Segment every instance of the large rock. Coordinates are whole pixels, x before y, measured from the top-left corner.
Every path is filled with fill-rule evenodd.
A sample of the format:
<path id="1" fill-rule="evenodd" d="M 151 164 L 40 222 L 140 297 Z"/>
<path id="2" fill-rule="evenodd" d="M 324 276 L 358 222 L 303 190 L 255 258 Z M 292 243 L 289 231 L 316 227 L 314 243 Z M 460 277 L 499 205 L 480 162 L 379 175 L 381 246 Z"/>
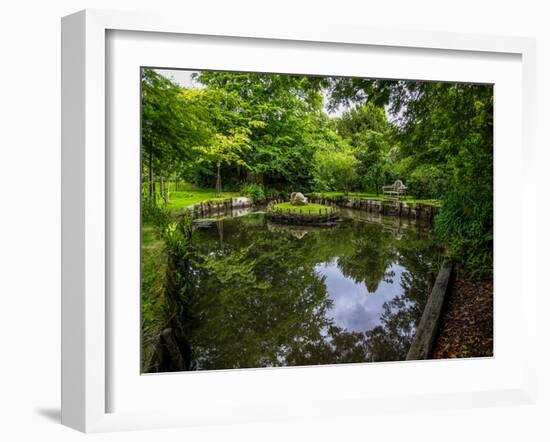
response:
<path id="1" fill-rule="evenodd" d="M 300 192 L 293 192 L 291 195 L 291 204 L 294 205 L 299 205 L 297 206 L 306 205 L 307 203 L 307 198 Z"/>
<path id="2" fill-rule="evenodd" d="M 252 201 L 250 198 L 246 197 L 236 197 L 232 198 L 232 205 L 234 208 L 243 207 L 249 207 L 252 205 Z"/>

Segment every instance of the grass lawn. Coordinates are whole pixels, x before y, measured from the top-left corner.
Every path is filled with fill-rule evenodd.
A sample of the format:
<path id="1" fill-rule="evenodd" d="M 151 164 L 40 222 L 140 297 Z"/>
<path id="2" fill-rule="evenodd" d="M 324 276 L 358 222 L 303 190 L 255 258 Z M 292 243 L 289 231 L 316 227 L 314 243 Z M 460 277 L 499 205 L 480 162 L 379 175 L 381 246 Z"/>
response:
<path id="1" fill-rule="evenodd" d="M 218 198 L 214 189 L 194 189 L 196 190 L 186 191 L 171 192 L 169 198 L 168 209 L 177 211 L 194 204 L 206 201 L 211 201 L 222 200 L 227 198 L 240 196 L 238 192 L 222 192 L 221 197 Z"/>
<path id="2" fill-rule="evenodd" d="M 147 223 L 143 223 L 142 228 L 142 246 L 153 249 L 159 246 L 162 242 L 159 237 L 156 227 L 152 224 Z"/>
<path id="3" fill-rule="evenodd" d="M 285 202 L 283 203 L 279 203 L 272 206 L 272 210 L 281 210 L 286 213 L 290 210 L 291 213 L 302 214 L 306 215 L 310 213 L 312 214 L 319 214 L 319 210 L 322 210 L 323 215 L 327 210 L 329 212 L 333 209 L 329 206 L 313 203 L 308 203 L 307 205 L 299 206 L 292 205 L 290 202 Z"/>
<path id="4" fill-rule="evenodd" d="M 191 184 L 186 182 L 179 182 L 178 191 L 175 190 L 175 186 L 173 182 L 165 184 L 170 190 L 167 208 L 172 211 L 179 211 L 189 206 L 206 201 L 211 201 L 222 200 L 226 198 L 242 196 L 237 192 L 223 192 L 219 198 L 216 195 L 215 189 L 211 188 L 197 188 Z"/>

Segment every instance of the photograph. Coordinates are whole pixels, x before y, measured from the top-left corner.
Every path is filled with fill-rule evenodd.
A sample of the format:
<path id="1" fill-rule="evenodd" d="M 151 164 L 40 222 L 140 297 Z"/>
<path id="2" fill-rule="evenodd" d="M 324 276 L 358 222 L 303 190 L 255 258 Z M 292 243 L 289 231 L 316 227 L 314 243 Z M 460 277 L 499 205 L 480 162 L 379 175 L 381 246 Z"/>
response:
<path id="1" fill-rule="evenodd" d="M 357 1 L 282 0 L 257 6 L 248 0 L 169 1 L 103 0 L 21 0 L 2 3 L 1 133 L 3 206 L 0 277 L 2 354 L 0 442 L 149 442 L 157 436 L 164 442 L 334 442 L 368 438 L 387 442 L 476 442 L 550 442 L 550 366 L 547 281 L 550 264 L 550 202 L 546 192 L 550 150 L 550 31 L 547 2 L 464 1 L 445 8 L 436 0 Z"/>
<path id="2" fill-rule="evenodd" d="M 237 72 L 141 66 L 141 164 L 141 347 L 141 374 L 152 373 L 395 362 L 408 360 L 493 357 L 493 84 L 255 72 Z"/>

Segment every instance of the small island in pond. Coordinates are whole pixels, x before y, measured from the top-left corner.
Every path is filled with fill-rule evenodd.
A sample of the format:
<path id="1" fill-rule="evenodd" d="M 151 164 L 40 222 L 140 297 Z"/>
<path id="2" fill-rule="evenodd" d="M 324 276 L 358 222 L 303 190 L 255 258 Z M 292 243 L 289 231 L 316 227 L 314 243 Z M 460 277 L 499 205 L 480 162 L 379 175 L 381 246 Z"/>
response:
<path id="1" fill-rule="evenodd" d="M 335 207 L 328 205 L 316 203 L 310 203 L 307 198 L 301 192 L 293 192 L 290 197 L 290 201 L 286 202 L 275 201 L 268 206 L 267 212 L 269 220 L 280 223 L 317 226 L 335 226 L 340 221 L 339 210 Z"/>

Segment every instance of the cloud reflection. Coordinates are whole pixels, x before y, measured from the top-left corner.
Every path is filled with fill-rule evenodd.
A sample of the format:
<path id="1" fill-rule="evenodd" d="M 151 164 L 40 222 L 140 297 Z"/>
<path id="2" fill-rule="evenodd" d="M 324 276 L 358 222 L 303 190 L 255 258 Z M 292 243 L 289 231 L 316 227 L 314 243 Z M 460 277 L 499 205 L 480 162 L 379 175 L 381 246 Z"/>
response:
<path id="1" fill-rule="evenodd" d="M 331 317 L 337 325 L 350 331 L 363 332 L 370 330 L 381 323 L 380 319 L 384 311 L 383 304 L 401 294 L 401 276 L 404 270 L 402 266 L 395 264 L 391 265 L 387 270 L 395 273 L 393 283 L 381 282 L 376 291 L 370 293 L 363 282 L 357 283 L 352 278 L 346 277 L 338 267 L 338 257 L 331 261 L 316 266 L 315 270 L 321 275 L 325 277 L 325 282 L 329 296 L 334 303 L 327 313 L 327 316 Z"/>

